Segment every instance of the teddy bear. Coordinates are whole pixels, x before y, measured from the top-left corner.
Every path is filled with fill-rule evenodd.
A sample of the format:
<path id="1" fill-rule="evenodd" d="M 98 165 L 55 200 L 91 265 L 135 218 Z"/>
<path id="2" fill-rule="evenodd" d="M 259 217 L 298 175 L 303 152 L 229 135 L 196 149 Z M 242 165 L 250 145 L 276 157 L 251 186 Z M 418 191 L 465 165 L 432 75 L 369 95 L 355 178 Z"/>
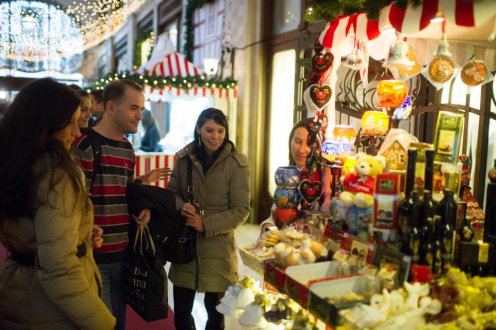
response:
<path id="1" fill-rule="evenodd" d="M 375 179 L 377 175 L 383 173 L 386 163 L 386 158 L 382 156 L 373 156 L 362 153 L 358 153 L 356 157 L 355 172 L 341 177 L 341 181 L 343 186 L 346 191 L 341 192 L 338 199 L 346 206 L 356 206 L 362 208 L 372 207 L 374 202 L 373 198 L 373 194 L 375 186 Z"/>

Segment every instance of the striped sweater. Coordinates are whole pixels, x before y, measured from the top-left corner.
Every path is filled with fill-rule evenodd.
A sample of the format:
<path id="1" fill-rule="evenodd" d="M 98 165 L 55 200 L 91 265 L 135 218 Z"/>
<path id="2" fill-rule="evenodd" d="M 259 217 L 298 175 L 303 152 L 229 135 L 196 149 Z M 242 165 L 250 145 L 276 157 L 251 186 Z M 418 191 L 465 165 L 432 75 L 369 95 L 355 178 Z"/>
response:
<path id="1" fill-rule="evenodd" d="M 92 130 L 101 147 L 101 168 L 97 170 L 93 188 L 90 194 L 94 206 L 95 224 L 103 228 L 103 243 L 102 247 L 94 249 L 94 257 L 97 263 L 107 263 L 121 261 L 128 243 L 128 232 L 130 220 L 127 203 L 126 192 L 127 184 L 132 180 L 134 175 L 135 156 L 131 143 L 124 137 L 119 141 L 108 139 Z M 86 179 L 86 188 L 90 189 L 93 173 L 93 152 L 90 138 L 82 131 L 82 135 L 73 143 L 73 156 L 83 169 Z"/>

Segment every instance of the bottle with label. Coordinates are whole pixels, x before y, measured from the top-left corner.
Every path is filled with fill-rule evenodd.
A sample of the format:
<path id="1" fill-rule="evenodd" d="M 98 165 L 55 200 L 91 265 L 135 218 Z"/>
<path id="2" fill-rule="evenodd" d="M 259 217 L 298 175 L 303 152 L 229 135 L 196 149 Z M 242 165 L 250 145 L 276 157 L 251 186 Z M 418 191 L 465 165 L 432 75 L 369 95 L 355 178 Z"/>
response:
<path id="1" fill-rule="evenodd" d="M 402 247 L 401 252 L 408 255 L 412 256 L 412 263 L 419 263 L 419 253 L 421 238 L 421 232 L 418 226 L 419 213 L 421 206 L 420 197 L 420 193 L 417 191 L 413 191 L 412 196 L 412 208 L 408 215 L 407 226 L 406 232 L 403 238 Z"/>
<path id="2" fill-rule="evenodd" d="M 441 223 L 442 221 L 440 216 L 436 215 L 434 218 L 434 224 L 435 228 L 434 233 L 433 256 L 433 273 L 437 275 L 441 275 L 443 271 L 443 261 L 442 257 L 443 251 L 443 232 Z"/>
<path id="3" fill-rule="evenodd" d="M 453 263 L 454 253 L 455 235 L 454 224 L 456 220 L 457 212 L 457 205 L 454 199 L 453 191 L 447 188 L 444 192 L 444 196 L 443 200 L 439 203 L 438 213 L 441 218 L 441 220 L 436 229 L 436 231 L 440 231 L 442 236 L 442 253 L 443 271 L 447 271 L 451 267 Z"/>
<path id="4" fill-rule="evenodd" d="M 422 207 L 420 208 L 419 217 L 419 227 L 424 228 L 426 224 L 429 220 L 433 220 L 438 208 L 438 204 L 432 197 L 432 191 L 430 190 L 425 189 L 423 192 L 423 196 Z M 423 228 L 422 231 L 422 235 L 424 235 L 424 233 Z"/>
<path id="5" fill-rule="evenodd" d="M 406 234 L 408 222 L 409 215 L 412 211 L 413 207 L 413 198 L 412 194 L 414 187 L 415 175 L 415 165 L 417 153 L 417 148 L 408 148 L 408 158 L 407 169 L 405 198 L 401 200 L 398 206 L 398 237 L 400 241 L 403 241 L 402 237 Z"/>
<path id="6" fill-rule="evenodd" d="M 422 229 L 422 243 L 420 249 L 420 256 L 419 263 L 422 265 L 426 265 L 434 274 L 434 256 L 435 252 L 434 247 L 435 225 L 435 217 L 429 217 L 426 221 Z M 439 266 L 442 267 L 441 255 L 439 253 Z"/>

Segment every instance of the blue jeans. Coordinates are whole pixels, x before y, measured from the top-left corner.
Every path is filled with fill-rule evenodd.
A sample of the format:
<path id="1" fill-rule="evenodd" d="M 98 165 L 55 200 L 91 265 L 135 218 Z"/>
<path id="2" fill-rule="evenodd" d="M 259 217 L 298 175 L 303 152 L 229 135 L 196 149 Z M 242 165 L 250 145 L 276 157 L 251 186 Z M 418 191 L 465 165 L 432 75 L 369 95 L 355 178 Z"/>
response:
<path id="1" fill-rule="evenodd" d="M 114 263 L 108 263 L 98 264 L 99 269 L 102 277 L 103 295 L 103 301 L 117 319 L 115 330 L 125 330 L 126 324 L 126 305 L 123 299 L 124 281 L 123 276 L 124 266 L 124 262 L 116 262 Z"/>

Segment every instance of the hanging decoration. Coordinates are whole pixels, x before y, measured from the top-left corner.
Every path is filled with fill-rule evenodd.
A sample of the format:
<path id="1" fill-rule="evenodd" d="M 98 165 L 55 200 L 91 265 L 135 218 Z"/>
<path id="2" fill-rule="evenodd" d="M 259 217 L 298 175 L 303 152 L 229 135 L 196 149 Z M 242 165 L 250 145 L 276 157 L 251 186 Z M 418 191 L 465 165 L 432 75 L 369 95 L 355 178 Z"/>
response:
<path id="1" fill-rule="evenodd" d="M 430 64 L 425 67 L 422 73 L 427 79 L 430 83 L 434 85 L 437 89 L 440 89 L 455 76 L 455 74 L 458 70 L 459 66 L 451 59 L 452 55 L 449 49 L 449 44 L 447 40 L 446 34 L 444 33 L 439 45 L 438 49 L 433 59 Z M 444 22 L 443 24 L 443 30 L 444 28 Z"/>
<path id="2" fill-rule="evenodd" d="M 421 72 L 424 66 L 419 65 L 417 62 L 413 47 L 410 45 L 408 45 L 408 51 L 406 56 L 410 64 L 410 67 L 389 68 L 395 80 L 400 80 L 407 81 Z"/>
<path id="3" fill-rule="evenodd" d="M 408 45 L 399 32 L 397 33 L 397 37 L 395 42 L 391 46 L 389 52 L 388 57 L 384 63 L 383 62 L 383 67 L 390 69 L 401 70 L 410 70 L 414 64 L 407 58 L 408 49 Z"/>
<path id="4" fill-rule="evenodd" d="M 225 89 L 235 89 L 237 85 L 237 81 L 230 78 L 226 78 L 223 80 L 213 78 L 208 80 L 204 75 L 187 76 L 185 77 L 180 76 L 166 77 L 155 75 L 151 75 L 127 72 L 111 73 L 105 77 L 100 79 L 95 85 L 86 88 L 90 90 L 95 89 L 102 89 L 109 83 L 114 80 L 123 79 L 128 79 L 142 86 L 148 85 L 156 89 L 167 90 L 173 88 L 184 90 L 188 90 L 194 88 Z"/>
<path id="5" fill-rule="evenodd" d="M 493 80 L 494 77 L 489 71 L 483 60 L 476 58 L 475 54 L 476 50 L 476 47 L 474 47 L 474 51 L 472 57 L 468 61 L 462 68 L 460 73 L 461 79 L 467 86 L 472 87 L 484 84 Z"/>

